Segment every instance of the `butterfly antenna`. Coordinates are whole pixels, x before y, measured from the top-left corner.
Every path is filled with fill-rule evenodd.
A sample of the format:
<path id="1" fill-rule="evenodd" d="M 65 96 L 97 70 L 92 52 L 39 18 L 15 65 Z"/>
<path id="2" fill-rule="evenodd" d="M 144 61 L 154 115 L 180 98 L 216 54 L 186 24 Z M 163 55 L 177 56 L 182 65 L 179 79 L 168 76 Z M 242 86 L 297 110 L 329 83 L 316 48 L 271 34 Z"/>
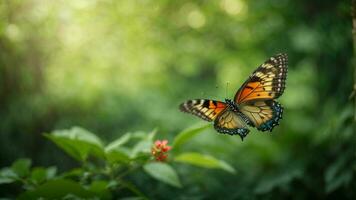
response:
<path id="1" fill-rule="evenodd" d="M 229 97 L 228 96 L 228 90 L 229 82 L 226 82 L 226 89 L 225 98 Z"/>

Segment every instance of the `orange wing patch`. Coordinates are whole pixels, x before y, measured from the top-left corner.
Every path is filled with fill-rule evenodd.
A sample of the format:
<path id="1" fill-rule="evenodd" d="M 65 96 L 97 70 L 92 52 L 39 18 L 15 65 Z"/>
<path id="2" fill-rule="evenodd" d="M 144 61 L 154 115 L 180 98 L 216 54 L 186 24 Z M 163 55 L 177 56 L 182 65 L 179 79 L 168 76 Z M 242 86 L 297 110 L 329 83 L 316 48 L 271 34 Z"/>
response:
<path id="1" fill-rule="evenodd" d="M 219 114 L 217 113 L 219 113 L 226 108 L 226 104 L 222 102 L 216 101 L 214 101 L 210 100 L 209 103 L 209 109 L 213 109 L 215 113 Z"/>
<path id="2" fill-rule="evenodd" d="M 257 69 L 255 71 L 250 77 L 243 85 L 235 95 L 235 102 L 239 104 L 249 101 L 254 100 L 262 99 L 266 100 L 271 99 L 275 99 L 282 95 L 284 91 L 285 86 L 285 82 L 287 74 L 287 54 L 279 54 L 274 57 L 272 57 L 264 63 Z"/>
<path id="3" fill-rule="evenodd" d="M 193 114 L 207 121 L 213 121 L 218 115 L 220 113 L 227 107 L 225 103 L 218 101 L 202 99 L 199 99 L 195 100 L 189 100 L 183 103 L 179 106 L 181 111 Z"/>
<path id="4" fill-rule="evenodd" d="M 272 89 L 271 85 L 267 84 L 264 84 L 260 82 L 250 82 L 249 84 L 248 82 L 240 92 L 238 99 L 237 97 L 237 102 L 241 103 L 242 102 L 251 100 L 262 99 L 272 99 L 275 97 L 275 93 Z"/>

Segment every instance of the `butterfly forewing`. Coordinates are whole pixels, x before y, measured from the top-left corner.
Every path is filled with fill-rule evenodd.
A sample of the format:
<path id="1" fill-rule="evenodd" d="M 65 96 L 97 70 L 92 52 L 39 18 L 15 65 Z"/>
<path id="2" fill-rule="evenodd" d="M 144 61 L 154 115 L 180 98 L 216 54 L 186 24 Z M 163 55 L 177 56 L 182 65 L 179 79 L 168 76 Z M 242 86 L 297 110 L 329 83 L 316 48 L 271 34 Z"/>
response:
<path id="1" fill-rule="evenodd" d="M 190 113 L 199 117 L 207 121 L 213 121 L 218 115 L 220 113 L 227 107 L 225 103 L 218 101 L 202 99 L 198 99 L 194 100 L 189 100 L 183 103 L 179 106 L 180 110 L 184 112 Z"/>
<path id="2" fill-rule="evenodd" d="M 277 54 L 277 55 L 269 59 L 253 72 L 253 73 L 250 77 L 237 92 L 234 99 L 237 104 L 241 104 L 252 100 L 263 99 L 275 99 L 282 95 L 284 91 L 285 87 L 285 82 L 287 74 L 288 67 L 288 60 L 286 54 Z"/>

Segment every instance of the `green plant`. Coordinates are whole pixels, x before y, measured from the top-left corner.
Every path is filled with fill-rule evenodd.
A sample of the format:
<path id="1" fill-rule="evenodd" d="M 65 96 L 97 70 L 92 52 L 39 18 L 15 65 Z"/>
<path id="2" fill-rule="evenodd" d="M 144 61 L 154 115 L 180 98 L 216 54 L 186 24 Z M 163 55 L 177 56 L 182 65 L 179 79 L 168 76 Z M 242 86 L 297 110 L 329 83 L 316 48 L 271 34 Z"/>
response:
<path id="1" fill-rule="evenodd" d="M 0 184 L 21 183 L 23 191 L 19 196 L 19 199 L 58 198 L 81 198 L 110 199 L 114 197 L 124 197 L 119 191 L 130 191 L 130 196 L 134 196 L 141 199 L 147 199 L 146 195 L 141 192 L 129 178 L 133 174 L 143 170 L 148 175 L 157 180 L 177 188 L 181 188 L 182 184 L 174 166 L 181 163 L 194 165 L 198 167 L 219 169 L 224 170 L 230 173 L 235 173 L 234 168 L 225 162 L 210 155 L 202 154 L 198 152 L 183 152 L 181 147 L 185 143 L 198 134 L 205 130 L 209 126 L 199 126 L 201 127 L 190 128 L 179 133 L 174 139 L 172 147 L 168 146 L 168 141 L 155 140 L 156 130 L 149 133 L 140 132 L 134 133 L 127 133 L 110 143 L 105 145 L 103 141 L 94 134 L 80 127 L 74 127 L 68 130 L 57 130 L 44 136 L 53 142 L 70 156 L 80 163 L 80 167 L 58 174 L 55 167 L 43 168 L 31 168 L 31 160 L 27 159 L 20 159 L 14 162 L 11 167 L 2 169 L 0 175 Z"/>

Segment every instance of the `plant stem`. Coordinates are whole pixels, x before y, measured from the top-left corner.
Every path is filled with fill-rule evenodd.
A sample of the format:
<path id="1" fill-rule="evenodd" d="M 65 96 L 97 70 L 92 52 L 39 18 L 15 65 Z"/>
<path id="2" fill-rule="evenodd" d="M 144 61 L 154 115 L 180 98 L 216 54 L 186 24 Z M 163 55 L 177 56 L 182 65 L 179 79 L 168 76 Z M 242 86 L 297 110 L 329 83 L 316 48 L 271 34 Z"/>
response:
<path id="1" fill-rule="evenodd" d="M 131 172 L 132 172 L 140 168 L 140 166 L 136 165 L 137 166 L 133 166 L 131 167 L 127 170 L 120 174 L 120 175 L 116 178 L 121 179 L 125 176 Z"/>

